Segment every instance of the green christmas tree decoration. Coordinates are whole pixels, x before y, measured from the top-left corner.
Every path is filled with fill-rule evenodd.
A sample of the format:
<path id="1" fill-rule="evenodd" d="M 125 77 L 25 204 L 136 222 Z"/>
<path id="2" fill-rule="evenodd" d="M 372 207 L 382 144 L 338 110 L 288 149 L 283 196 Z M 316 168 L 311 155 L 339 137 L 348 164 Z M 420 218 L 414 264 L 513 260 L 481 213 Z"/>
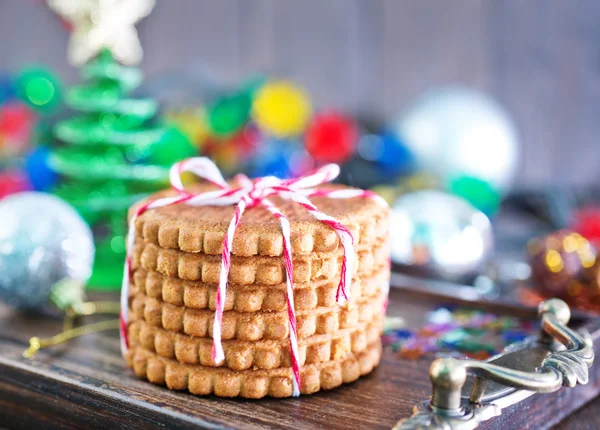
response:
<path id="1" fill-rule="evenodd" d="M 81 69 L 84 83 L 66 91 L 65 102 L 75 113 L 72 117 L 59 121 L 53 129 L 57 144 L 50 157 L 50 165 L 61 177 L 60 185 L 55 189 L 55 193 L 74 206 L 92 227 L 96 237 L 96 257 L 90 287 L 119 287 L 122 278 L 125 255 L 126 211 L 131 205 L 153 191 L 165 187 L 168 181 L 168 171 L 171 164 L 193 154 L 193 146 L 187 141 L 183 142 L 180 134 L 155 122 L 158 110 L 157 102 L 150 98 L 134 98 L 129 95 L 143 80 L 139 69 L 120 65 L 108 50 L 104 50 Z"/>

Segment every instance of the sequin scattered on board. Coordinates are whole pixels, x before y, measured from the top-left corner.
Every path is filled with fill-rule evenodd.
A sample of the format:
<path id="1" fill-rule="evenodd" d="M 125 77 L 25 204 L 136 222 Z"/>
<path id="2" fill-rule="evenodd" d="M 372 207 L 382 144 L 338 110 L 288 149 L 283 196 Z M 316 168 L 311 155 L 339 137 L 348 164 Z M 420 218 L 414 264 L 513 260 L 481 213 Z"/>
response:
<path id="1" fill-rule="evenodd" d="M 446 307 L 441 307 L 428 314 L 425 325 L 419 329 L 410 329 L 406 327 L 402 320 L 395 318 L 387 318 L 383 339 L 383 344 L 390 350 L 403 358 L 414 360 L 426 356 L 445 356 L 468 357 L 483 360 L 497 354 L 510 344 L 521 341 L 539 331 L 539 324 L 534 321 L 504 316 L 499 316 L 474 309 Z"/>

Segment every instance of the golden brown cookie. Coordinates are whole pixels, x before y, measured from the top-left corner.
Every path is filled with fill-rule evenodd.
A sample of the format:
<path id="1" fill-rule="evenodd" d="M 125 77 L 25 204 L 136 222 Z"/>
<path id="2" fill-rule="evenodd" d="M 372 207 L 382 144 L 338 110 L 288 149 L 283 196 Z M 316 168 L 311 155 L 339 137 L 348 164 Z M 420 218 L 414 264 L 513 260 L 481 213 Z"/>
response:
<path id="1" fill-rule="evenodd" d="M 156 327 L 161 327 L 172 332 L 177 332 L 199 337 L 212 337 L 214 311 L 206 309 L 192 309 L 181 306 L 175 306 L 147 296 L 142 293 L 138 293 L 130 298 L 130 321 L 143 320 Z M 310 310 L 300 310 L 296 312 L 297 332 L 299 339 L 317 334 L 332 334 L 341 329 L 356 327 L 359 322 L 370 322 L 379 314 L 383 313 L 384 303 L 387 297 L 382 293 L 370 298 L 352 299 L 344 305 L 336 305 L 332 307 L 320 307 Z M 287 311 L 277 312 L 247 312 L 227 311 L 223 313 L 222 328 L 222 339 L 236 339 L 249 341 L 286 339 L 289 335 L 289 323 Z"/>
<path id="2" fill-rule="evenodd" d="M 289 340 L 265 340 L 252 342 L 237 340 L 223 340 L 225 361 L 218 366 L 211 357 L 212 339 L 193 337 L 185 334 L 175 333 L 155 327 L 144 321 L 133 321 L 128 328 L 129 338 L 132 346 L 140 346 L 162 357 L 174 359 L 186 364 L 198 364 L 211 367 L 226 367 L 234 370 L 257 369 L 270 369 L 282 367 L 291 367 Z M 370 344 L 378 340 L 383 330 L 383 315 L 379 314 L 370 323 L 360 323 L 352 329 L 342 329 L 332 335 L 315 335 L 298 341 L 298 358 L 300 365 L 345 359 L 351 353 L 356 354 L 361 352 Z"/>
<path id="3" fill-rule="evenodd" d="M 170 304 L 198 309 L 215 309 L 216 294 L 217 288 L 216 284 L 208 284 L 196 281 L 187 281 L 174 277 L 165 276 L 157 272 L 138 269 L 133 273 L 133 280 L 130 291 L 131 296 L 141 291 L 150 297 L 158 299 Z M 228 284 L 224 310 L 235 310 L 241 312 L 270 311 L 283 311 L 287 309 L 286 284 L 268 285 L 250 285 Z M 319 280 L 308 283 L 294 283 L 294 304 L 296 310 L 305 309 L 313 309 L 317 307 L 328 307 L 336 305 L 336 296 L 338 285 L 338 280 Z M 351 298 L 372 297 L 385 284 L 389 282 L 389 266 L 385 264 L 368 275 L 356 275 L 352 283 Z"/>
<path id="4" fill-rule="evenodd" d="M 266 370 L 245 370 L 239 371 L 228 369 L 183 364 L 177 361 L 161 357 L 140 347 L 133 347 L 127 352 L 126 359 L 128 364 L 137 376 L 159 385 L 164 385 L 173 390 L 188 390 L 191 394 L 202 395 L 212 394 L 223 397 L 261 398 L 266 396 L 277 397 L 290 397 L 292 393 L 292 368 L 282 368 Z M 367 347 L 363 352 L 351 355 L 342 360 L 304 365 L 301 369 L 301 379 L 300 390 L 301 394 L 311 394 L 321 390 L 328 390 L 356 380 L 362 375 L 370 373 L 379 363 L 381 356 L 381 342 L 378 340 Z"/>
<path id="5" fill-rule="evenodd" d="M 235 206 L 204 206 L 196 207 L 184 204 L 177 204 L 149 210 L 138 217 L 135 224 L 136 234 L 147 242 L 156 244 L 165 249 L 177 249 L 188 252 L 219 255 L 222 251 L 222 243 L 230 221 L 234 214 Z M 389 208 L 383 207 L 371 198 L 334 199 L 326 197 L 314 197 L 310 199 L 320 211 L 335 218 L 350 230 L 354 238 L 357 249 L 369 249 L 376 238 L 385 236 L 389 227 Z M 281 228 L 278 220 L 260 205 L 249 209 L 245 212 L 236 231 L 232 248 L 232 254 L 240 256 L 281 256 L 283 250 Z M 292 251 L 296 255 L 307 255 L 317 252 L 333 252 L 341 246 L 338 235 L 333 229 L 318 221 L 307 211 L 296 203 L 274 196 L 269 199 L 290 219 Z M 197 184 L 189 188 L 192 193 L 197 193 L 216 189 L 209 184 Z M 148 197 L 151 200 L 174 195 L 174 190 L 165 190 Z M 330 189 L 350 188 L 340 185 L 324 185 L 319 188 Z M 148 200 L 139 203 L 131 209 L 130 214 L 139 206 Z"/>
<path id="6" fill-rule="evenodd" d="M 185 280 L 198 281 L 206 283 L 218 283 L 221 269 L 221 257 L 217 255 L 197 254 L 161 248 L 154 244 L 138 241 L 133 245 L 132 260 L 132 269 L 142 268 Z M 230 283 L 246 285 L 257 284 L 274 285 L 285 283 L 285 271 L 283 258 L 258 256 L 252 257 L 242 257 L 232 256 L 229 277 Z M 342 252 L 314 253 L 310 255 L 293 256 L 293 274 L 295 283 L 304 283 L 321 279 L 330 279 L 339 278 L 341 272 L 342 258 Z M 389 260 L 389 241 L 376 244 L 373 249 L 359 252 L 352 273 L 367 274 L 372 273 L 375 269 Z"/>

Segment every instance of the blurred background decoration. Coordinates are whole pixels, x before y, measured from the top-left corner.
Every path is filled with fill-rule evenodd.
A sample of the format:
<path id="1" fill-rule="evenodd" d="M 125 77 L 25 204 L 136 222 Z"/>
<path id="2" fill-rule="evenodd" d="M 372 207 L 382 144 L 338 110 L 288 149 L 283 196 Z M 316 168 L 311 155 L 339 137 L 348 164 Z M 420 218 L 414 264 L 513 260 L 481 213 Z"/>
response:
<path id="1" fill-rule="evenodd" d="M 480 211 L 460 197 L 433 190 L 427 190 L 408 193 L 398 199 L 392 208 L 391 233 L 391 254 L 393 262 L 403 266 L 403 269 L 422 276 L 435 276 L 463 283 L 471 283 L 489 261 L 494 249 L 492 226 L 488 218 Z"/>
<path id="2" fill-rule="evenodd" d="M 47 151 L 45 147 L 49 142 L 47 136 L 53 112 L 60 102 L 62 94 L 62 85 L 55 74 L 42 66 L 29 66 L 19 70 L 15 73 L 0 72 L 0 197 L 25 190 L 46 190 L 46 184 L 50 179 L 42 159 Z"/>
<path id="3" fill-rule="evenodd" d="M 83 294 L 84 288 L 91 274 L 94 255 L 94 246 L 91 230 L 72 207 L 57 197 L 40 192 L 23 192 L 0 200 L 0 212 L 2 216 L 0 227 L 0 268 L 3 274 L 0 284 L 0 299 L 11 306 L 28 311 L 39 311 L 52 303 L 61 309 L 65 309 L 77 303 L 83 303 Z"/>
<path id="4" fill-rule="evenodd" d="M 298 176 L 325 162 L 342 163 L 344 181 L 358 187 L 374 188 L 392 203 L 401 195 L 416 193 L 414 198 L 402 198 L 394 207 L 396 217 L 407 220 L 394 240 L 395 247 L 411 254 L 393 253 L 395 261 L 412 266 L 416 254 L 428 253 L 430 263 L 420 265 L 431 274 L 454 276 L 472 275 L 488 259 L 493 242 L 489 229 L 480 232 L 478 248 L 469 250 L 471 260 L 444 267 L 442 242 L 449 240 L 459 247 L 464 231 L 473 231 L 473 223 L 497 212 L 501 196 L 508 191 L 517 159 L 517 134 L 508 114 L 490 98 L 473 90 L 456 88 L 433 90 L 410 106 L 406 112 L 387 125 L 372 126 L 332 106 L 317 109 L 308 91 L 289 79 L 255 74 L 230 87 L 212 81 L 195 90 L 196 98 L 169 100 L 164 78 L 158 88 L 148 85 L 132 97 L 128 95 L 143 83 L 140 70 L 119 63 L 135 64 L 142 58 L 134 24 L 151 10 L 153 1 L 131 1 L 132 7 L 123 18 L 117 13 L 120 6 L 111 9 L 92 2 L 83 2 L 75 7 L 65 0 L 52 0 L 48 3 L 72 32 L 69 44 L 69 61 L 81 67 L 83 83 L 68 90 L 65 97 L 66 111 L 55 121 L 50 145 L 38 146 L 24 164 L 35 189 L 52 192 L 72 204 L 93 229 L 96 242 L 96 259 L 89 285 L 93 287 L 118 286 L 121 277 L 126 229 L 126 209 L 135 201 L 166 185 L 168 167 L 174 162 L 196 154 L 210 155 L 228 175 L 241 171 L 254 176 L 276 175 L 282 177 Z M 57 97 L 40 83 L 20 92 L 55 107 Z M 415 219 L 424 201 L 429 210 L 451 214 L 442 228 L 435 220 Z M 455 195 L 419 194 L 420 189 L 440 189 Z M 181 81 L 175 71 L 170 78 L 174 87 Z M 166 106 L 161 112 L 155 99 L 161 99 Z M 25 138 L 37 145 L 36 138 Z"/>
<path id="5" fill-rule="evenodd" d="M 10 70 L 0 75 L 0 197 L 30 189 L 51 193 L 69 203 L 91 227 L 95 241 L 95 265 L 88 286 L 99 288 L 119 288 L 123 266 L 127 208 L 137 200 L 165 186 L 169 165 L 193 155 L 211 156 L 225 174 L 297 176 L 329 161 L 342 165 L 341 181 L 380 193 L 393 207 L 394 228 L 392 257 L 396 270 L 457 282 L 471 282 L 483 274 L 498 282 L 498 255 L 514 252 L 522 265 L 526 259 L 525 243 L 531 238 L 569 227 L 594 248 L 600 243 L 600 211 L 595 205 L 600 195 L 582 184 L 577 170 L 549 160 L 551 151 L 568 140 L 539 130 L 559 127 L 544 100 L 524 98 L 534 80 L 525 80 L 512 69 L 530 54 L 487 61 L 477 53 L 493 51 L 478 28 L 467 26 L 431 30 L 459 35 L 458 42 L 444 36 L 433 46 L 403 42 L 408 37 L 390 37 L 398 30 L 416 34 L 433 7 L 437 16 L 468 11 L 472 20 L 482 15 L 519 27 L 507 11 L 516 10 L 534 16 L 537 9 L 527 5 L 473 5 L 462 2 L 450 5 L 424 1 L 420 5 L 307 0 L 305 7 L 291 2 L 217 2 L 182 0 L 176 4 L 143 0 L 115 2 L 48 0 L 48 9 L 43 2 L 11 2 L 3 6 L 0 31 L 18 34 L 33 47 L 19 58 L 13 48 L 0 47 Z M 559 266 L 555 251 L 564 263 L 571 260 L 569 244 L 559 250 L 546 245 L 530 259 L 540 294 L 554 275 L 537 276 Z M 17 16 L 53 34 L 43 38 L 51 55 L 14 25 Z M 585 254 L 590 268 L 574 270 L 557 290 L 568 296 L 569 281 L 588 282 L 593 265 Z M 453 43 L 466 48 L 450 73 L 446 62 Z M 590 164 L 577 150 L 568 152 L 566 159 Z M 521 46 L 523 38 L 507 35 L 504 44 Z M 142 53 L 136 25 L 147 53 L 141 66 Z M 65 59 L 79 71 L 79 85 Z M 42 58 L 49 66 L 26 65 Z M 546 112 L 540 126 L 536 109 Z M 379 44 L 380 19 L 385 30 Z M 547 43 L 536 33 L 535 43 Z M 561 183 L 562 175 L 569 176 L 570 183 Z"/>
<path id="6" fill-rule="evenodd" d="M 479 209 L 489 214 L 495 213 L 500 202 L 499 195 L 508 192 L 516 169 L 519 149 L 518 144 L 518 134 L 508 113 L 490 97 L 475 91 L 462 88 L 443 88 L 431 91 L 416 101 L 399 119 L 396 126 L 397 135 L 402 136 L 415 158 L 416 168 L 433 173 L 438 176 L 443 187 L 451 192 L 463 197 Z"/>

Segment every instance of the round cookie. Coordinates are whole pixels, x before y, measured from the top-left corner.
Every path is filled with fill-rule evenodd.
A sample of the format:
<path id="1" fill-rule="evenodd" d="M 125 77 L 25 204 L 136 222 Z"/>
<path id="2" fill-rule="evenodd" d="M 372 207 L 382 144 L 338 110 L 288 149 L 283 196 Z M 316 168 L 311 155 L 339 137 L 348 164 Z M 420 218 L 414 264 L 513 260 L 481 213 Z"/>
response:
<path id="1" fill-rule="evenodd" d="M 148 296 L 170 304 L 197 309 L 207 309 L 215 310 L 217 285 L 194 281 L 186 281 L 179 278 L 166 276 L 160 273 L 139 268 L 133 274 L 130 294 L 141 292 Z M 287 307 L 285 284 L 267 285 L 250 285 L 228 284 L 224 310 L 235 310 L 241 312 L 274 311 L 285 311 Z M 308 283 L 294 283 L 294 304 L 296 310 L 335 306 L 338 281 L 329 279 L 315 281 Z M 373 296 L 389 282 L 389 266 L 385 264 L 375 270 L 372 274 L 355 276 L 352 283 L 351 297 L 356 298 Z"/>
<path id="2" fill-rule="evenodd" d="M 214 311 L 206 309 L 191 309 L 181 306 L 175 306 L 147 296 L 142 292 L 130 297 L 130 320 L 143 320 L 156 327 L 160 327 L 172 332 L 184 333 L 195 337 L 212 337 Z M 299 339 L 317 334 L 332 334 L 342 329 L 355 327 L 359 322 L 369 322 L 382 312 L 387 296 L 381 293 L 371 298 L 352 299 L 345 304 L 332 307 L 319 307 L 312 310 L 300 310 L 296 312 L 297 335 Z M 226 311 L 223 315 L 221 335 L 223 339 L 235 339 L 251 341 L 288 339 L 289 334 L 289 323 L 287 311 L 277 312 L 248 312 Z"/>
<path id="3" fill-rule="evenodd" d="M 134 347 L 127 350 L 126 361 L 137 376 L 159 385 L 164 385 L 173 390 L 186 390 L 195 395 L 214 395 L 224 397 L 262 398 L 267 396 L 283 398 L 292 396 L 292 368 L 283 368 L 264 370 L 246 370 L 238 371 L 229 369 L 183 364 L 177 361 L 161 357 L 141 347 Z M 342 360 L 301 366 L 301 375 L 300 394 L 311 394 L 321 390 L 328 390 L 356 380 L 361 376 L 369 373 L 379 364 L 382 350 L 381 343 L 379 340 L 368 346 L 362 353 L 353 354 Z"/>
<path id="4" fill-rule="evenodd" d="M 167 249 L 177 249 L 187 252 L 220 255 L 222 251 L 222 245 L 229 223 L 235 212 L 235 206 L 203 206 L 195 207 L 182 203 L 148 210 L 138 217 L 135 223 L 136 234 L 145 241 Z M 372 198 L 347 198 L 337 199 L 321 196 L 317 196 L 309 199 L 319 210 L 335 218 L 349 229 L 354 238 L 355 245 L 358 250 L 371 248 L 379 238 L 385 237 L 389 228 L 389 219 L 390 209 L 382 206 Z M 281 256 L 283 252 L 283 242 L 280 223 L 274 216 L 260 205 L 246 210 L 236 231 L 233 241 L 232 254 L 239 256 Z M 292 251 L 293 255 L 309 255 L 316 252 L 333 252 L 341 247 L 339 237 L 333 229 L 317 220 L 305 209 L 294 202 L 274 196 L 269 198 L 290 220 Z M 154 194 L 131 208 L 130 217 L 140 205 L 148 201 L 176 195 L 175 190 L 165 190 Z M 214 190 L 215 186 L 205 183 L 189 186 L 189 190 L 192 194 Z M 319 189 L 352 189 L 341 185 L 322 185 Z"/>
<path id="5" fill-rule="evenodd" d="M 137 240 L 134 245 L 132 251 L 132 270 L 142 268 L 185 280 L 198 281 L 206 283 L 218 283 L 221 269 L 221 259 L 220 255 L 195 254 L 171 249 L 164 249 L 152 243 L 147 243 Z M 285 264 L 282 257 L 268 257 L 262 256 L 246 257 L 232 256 L 228 279 L 230 283 L 246 285 L 253 284 L 275 285 L 285 283 Z M 294 283 L 304 283 L 322 279 L 330 279 L 339 278 L 341 272 L 343 252 L 339 251 L 297 256 L 293 257 L 293 269 Z M 351 269 L 352 273 L 365 274 L 371 273 L 380 265 L 389 260 L 389 241 L 375 245 L 373 249 L 359 252 L 354 265 Z"/>
<path id="6" fill-rule="evenodd" d="M 128 327 L 130 343 L 134 346 L 140 346 L 162 357 L 176 360 L 186 364 L 198 364 L 211 367 L 226 367 L 234 370 L 257 369 L 270 369 L 282 367 L 291 367 L 289 340 L 263 340 L 254 342 L 237 340 L 223 340 L 225 360 L 218 366 L 211 357 L 212 339 L 195 337 L 179 333 L 175 333 L 155 327 L 144 321 L 133 321 Z M 383 330 L 383 316 L 379 316 L 369 323 L 360 323 L 354 328 L 341 330 L 331 335 L 315 335 L 298 341 L 299 365 L 312 364 L 343 359 L 352 353 L 360 353 L 370 344 L 378 340 Z"/>

